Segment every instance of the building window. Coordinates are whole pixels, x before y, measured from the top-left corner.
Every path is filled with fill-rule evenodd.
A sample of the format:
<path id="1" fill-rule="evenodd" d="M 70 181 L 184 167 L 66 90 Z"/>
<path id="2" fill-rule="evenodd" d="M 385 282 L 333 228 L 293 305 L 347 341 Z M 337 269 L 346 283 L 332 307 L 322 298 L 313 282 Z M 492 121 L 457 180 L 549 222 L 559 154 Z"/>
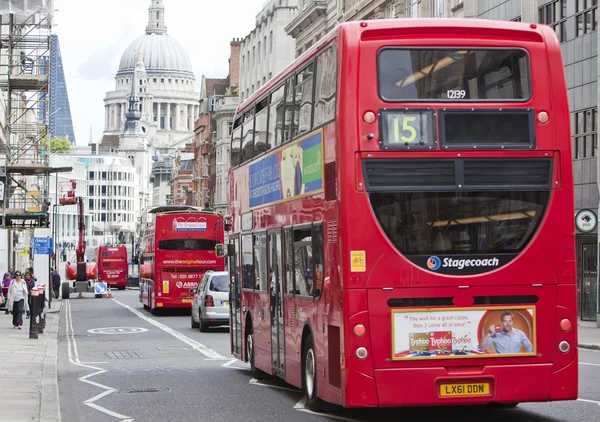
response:
<path id="1" fill-rule="evenodd" d="M 575 29 L 575 36 L 578 37 L 592 32 L 597 29 L 597 0 L 579 0 L 576 2 Z"/>
<path id="2" fill-rule="evenodd" d="M 558 38 L 561 43 L 567 41 L 567 24 L 566 20 L 567 16 L 567 0 L 555 0 L 539 8 L 539 22 L 551 26 L 557 34 Z"/>
<path id="3" fill-rule="evenodd" d="M 572 113 L 574 130 L 573 147 L 573 158 L 577 159 L 594 157 L 597 156 L 597 109 L 596 107 Z"/>
<path id="4" fill-rule="evenodd" d="M 407 6 L 407 11 L 406 16 L 410 18 L 417 18 L 418 16 L 418 11 L 420 3 L 420 0 L 410 0 L 406 2 Z"/>

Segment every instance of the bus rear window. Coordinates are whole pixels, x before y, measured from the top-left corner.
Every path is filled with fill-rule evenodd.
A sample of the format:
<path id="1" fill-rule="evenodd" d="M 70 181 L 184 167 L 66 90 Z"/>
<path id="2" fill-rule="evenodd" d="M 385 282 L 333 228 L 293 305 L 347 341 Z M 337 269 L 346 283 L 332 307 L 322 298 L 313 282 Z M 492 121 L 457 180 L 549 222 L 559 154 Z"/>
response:
<path id="1" fill-rule="evenodd" d="M 216 246 L 217 242 L 215 240 L 205 239 L 170 239 L 168 240 L 160 240 L 158 246 L 159 250 L 214 250 Z"/>
<path id="2" fill-rule="evenodd" d="M 386 48 L 380 51 L 378 59 L 378 73 L 379 93 L 382 100 L 396 102 L 422 100 L 488 101 L 527 100 L 531 95 L 529 56 L 526 51 L 519 49 L 422 49 L 414 48 L 408 49 Z"/>

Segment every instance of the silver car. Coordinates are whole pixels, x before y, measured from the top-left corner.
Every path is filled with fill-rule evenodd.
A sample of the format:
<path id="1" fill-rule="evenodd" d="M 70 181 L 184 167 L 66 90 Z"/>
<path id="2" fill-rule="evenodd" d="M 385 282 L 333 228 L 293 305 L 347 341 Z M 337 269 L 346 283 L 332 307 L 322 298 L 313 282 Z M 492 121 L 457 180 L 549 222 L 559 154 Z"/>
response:
<path id="1" fill-rule="evenodd" d="M 215 271 L 207 271 L 202 278 L 197 289 L 191 289 L 190 292 L 194 293 L 191 316 L 191 328 L 199 328 L 203 332 L 207 331 L 209 326 L 218 326 L 229 325 L 229 276 L 227 271 L 213 272 Z"/>

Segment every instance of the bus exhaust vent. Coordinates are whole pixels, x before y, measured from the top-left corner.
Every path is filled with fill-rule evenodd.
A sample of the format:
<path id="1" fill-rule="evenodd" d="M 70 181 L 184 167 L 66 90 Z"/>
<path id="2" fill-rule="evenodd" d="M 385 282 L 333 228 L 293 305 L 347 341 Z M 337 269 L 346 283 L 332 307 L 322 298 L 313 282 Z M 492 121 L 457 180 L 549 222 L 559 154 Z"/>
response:
<path id="1" fill-rule="evenodd" d="M 330 244 L 336 244 L 338 241 L 338 222 L 336 221 L 328 221 L 327 224 L 327 242 Z"/>
<path id="2" fill-rule="evenodd" d="M 437 191 L 456 191 L 509 190 L 513 189 L 526 190 L 552 190 L 553 158 L 474 158 L 472 159 L 365 159 L 362 163 L 366 190 L 370 192 Z"/>
<path id="3" fill-rule="evenodd" d="M 465 188 L 489 188 L 550 189 L 552 182 L 552 159 L 525 159 L 513 158 L 511 159 L 484 159 L 464 160 L 464 184 Z"/>
<path id="4" fill-rule="evenodd" d="M 366 190 L 371 191 L 410 190 L 446 190 L 455 186 L 455 165 L 454 160 L 440 159 L 367 159 L 362 161 Z"/>
<path id="5" fill-rule="evenodd" d="M 535 149 L 535 122 L 533 109 L 444 109 L 439 111 L 439 132 L 442 149 L 458 148 L 465 149 L 485 148 L 504 149 Z"/>
<path id="6" fill-rule="evenodd" d="M 337 167 L 336 162 L 333 162 L 325 164 L 325 197 L 326 201 L 331 201 L 337 199 Z"/>

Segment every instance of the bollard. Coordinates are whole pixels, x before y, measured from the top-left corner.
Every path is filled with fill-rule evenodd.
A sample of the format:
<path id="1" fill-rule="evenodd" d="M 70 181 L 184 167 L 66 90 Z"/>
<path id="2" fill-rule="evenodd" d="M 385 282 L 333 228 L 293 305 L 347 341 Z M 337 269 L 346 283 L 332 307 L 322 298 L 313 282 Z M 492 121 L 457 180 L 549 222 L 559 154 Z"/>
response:
<path id="1" fill-rule="evenodd" d="M 30 324 L 29 339 L 38 339 L 38 329 L 37 325 L 38 311 L 38 299 L 39 293 L 37 287 L 34 287 L 30 292 L 32 298 L 32 302 L 30 312 Z"/>
<path id="2" fill-rule="evenodd" d="M 45 327 L 45 285 L 42 284 L 38 287 L 39 295 L 38 309 L 39 313 L 38 326 L 38 333 L 43 335 Z"/>

